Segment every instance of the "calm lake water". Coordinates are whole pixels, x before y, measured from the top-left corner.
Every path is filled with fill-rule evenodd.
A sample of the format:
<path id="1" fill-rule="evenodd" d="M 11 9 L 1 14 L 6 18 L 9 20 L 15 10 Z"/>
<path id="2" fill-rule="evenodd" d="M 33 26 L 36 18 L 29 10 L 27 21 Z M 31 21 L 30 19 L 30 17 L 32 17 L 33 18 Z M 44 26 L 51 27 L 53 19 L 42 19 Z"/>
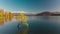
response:
<path id="1" fill-rule="evenodd" d="M 28 34 L 60 34 L 60 16 L 30 16 L 26 17 L 29 19 L 27 21 L 29 24 Z M 1 26 L 0 27 L 0 34 L 16 34 L 17 30 L 17 24 L 21 21 L 13 21 L 15 20 L 8 22 Z M 23 29 L 23 26 L 22 27 Z"/>

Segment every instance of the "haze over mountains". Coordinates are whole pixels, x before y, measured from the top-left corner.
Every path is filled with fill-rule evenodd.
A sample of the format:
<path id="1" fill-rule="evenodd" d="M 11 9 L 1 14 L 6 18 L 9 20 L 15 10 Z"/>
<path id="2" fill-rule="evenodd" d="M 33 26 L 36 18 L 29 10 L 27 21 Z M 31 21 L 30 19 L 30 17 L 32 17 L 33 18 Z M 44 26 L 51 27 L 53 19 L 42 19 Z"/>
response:
<path id="1" fill-rule="evenodd" d="M 60 17 L 60 12 L 58 11 L 44 11 L 36 12 L 32 12 L 20 11 L 9 11 L 2 9 L 0 9 L 1 11 L 4 10 L 4 12 L 10 12 L 16 15 L 20 14 L 18 13 L 23 13 L 27 15 L 28 16 L 39 16 L 46 15 L 44 16 L 48 15 L 52 16 L 50 15 L 56 15 L 54 16 L 59 15 Z"/>
<path id="2" fill-rule="evenodd" d="M 41 12 L 17 12 L 20 13 L 24 13 L 28 16 L 41 16 L 43 15 L 48 16 L 46 15 L 53 16 L 58 16 L 59 15 L 60 17 L 60 12 L 58 11 L 52 11 L 54 12 L 50 11 L 45 11 Z"/>

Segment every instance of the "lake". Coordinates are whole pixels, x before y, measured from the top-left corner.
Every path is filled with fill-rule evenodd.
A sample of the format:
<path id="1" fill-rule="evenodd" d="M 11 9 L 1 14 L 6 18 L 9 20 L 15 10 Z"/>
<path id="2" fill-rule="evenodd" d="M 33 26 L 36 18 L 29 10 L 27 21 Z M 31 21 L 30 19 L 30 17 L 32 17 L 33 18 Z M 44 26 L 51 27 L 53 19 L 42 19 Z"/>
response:
<path id="1" fill-rule="evenodd" d="M 27 21 L 29 24 L 28 34 L 60 34 L 60 16 L 30 16 L 26 17 L 29 19 Z M 17 26 L 20 21 L 13 20 L 13 21 L 6 22 L 5 24 L 0 26 L 0 34 L 17 34 L 15 33 L 19 30 L 17 30 Z M 21 25 L 21 28 L 25 27 Z"/>

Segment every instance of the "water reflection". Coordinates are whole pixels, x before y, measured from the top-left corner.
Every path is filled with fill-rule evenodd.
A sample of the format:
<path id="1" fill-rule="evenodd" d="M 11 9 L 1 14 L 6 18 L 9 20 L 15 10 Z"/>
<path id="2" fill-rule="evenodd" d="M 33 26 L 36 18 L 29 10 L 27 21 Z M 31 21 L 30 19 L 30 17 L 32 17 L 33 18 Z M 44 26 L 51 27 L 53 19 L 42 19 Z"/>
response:
<path id="1" fill-rule="evenodd" d="M 28 19 L 30 25 L 29 28 L 29 34 L 60 34 L 60 16 L 31 16 L 33 17 L 29 16 Z"/>
<path id="2" fill-rule="evenodd" d="M 60 34 L 60 16 L 28 16 L 27 19 L 28 17 L 29 29 L 28 34 Z M 4 24 L 5 25 L 0 26 L 0 31 L 1 33 L 0 34 L 15 34 L 17 31 L 17 26 L 18 22 L 19 22 L 21 21 L 16 21 L 15 18 L 11 21 L 9 21 Z M 21 25 L 21 28 L 24 28 L 22 26 L 24 25 Z"/>
<path id="3" fill-rule="evenodd" d="M 4 17 L 0 17 L 0 25 L 4 25 L 5 22 L 12 21 L 12 19 L 5 19 Z"/>
<path id="4" fill-rule="evenodd" d="M 44 21 L 56 22 L 58 22 L 56 23 L 60 22 L 60 16 L 28 16 L 28 20 L 33 20 Z"/>

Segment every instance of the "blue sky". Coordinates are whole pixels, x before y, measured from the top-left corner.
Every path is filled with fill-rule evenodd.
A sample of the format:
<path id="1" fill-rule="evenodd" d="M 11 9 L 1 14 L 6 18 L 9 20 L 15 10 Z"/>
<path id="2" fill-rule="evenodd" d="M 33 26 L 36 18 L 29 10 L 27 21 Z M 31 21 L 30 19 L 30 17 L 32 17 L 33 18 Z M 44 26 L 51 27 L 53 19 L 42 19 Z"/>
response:
<path id="1" fill-rule="evenodd" d="M 21 11 L 34 12 L 39 12 L 45 10 L 60 10 L 60 0 L 0 0 L 0 8 L 7 9 L 5 10 L 17 11 Z"/>

